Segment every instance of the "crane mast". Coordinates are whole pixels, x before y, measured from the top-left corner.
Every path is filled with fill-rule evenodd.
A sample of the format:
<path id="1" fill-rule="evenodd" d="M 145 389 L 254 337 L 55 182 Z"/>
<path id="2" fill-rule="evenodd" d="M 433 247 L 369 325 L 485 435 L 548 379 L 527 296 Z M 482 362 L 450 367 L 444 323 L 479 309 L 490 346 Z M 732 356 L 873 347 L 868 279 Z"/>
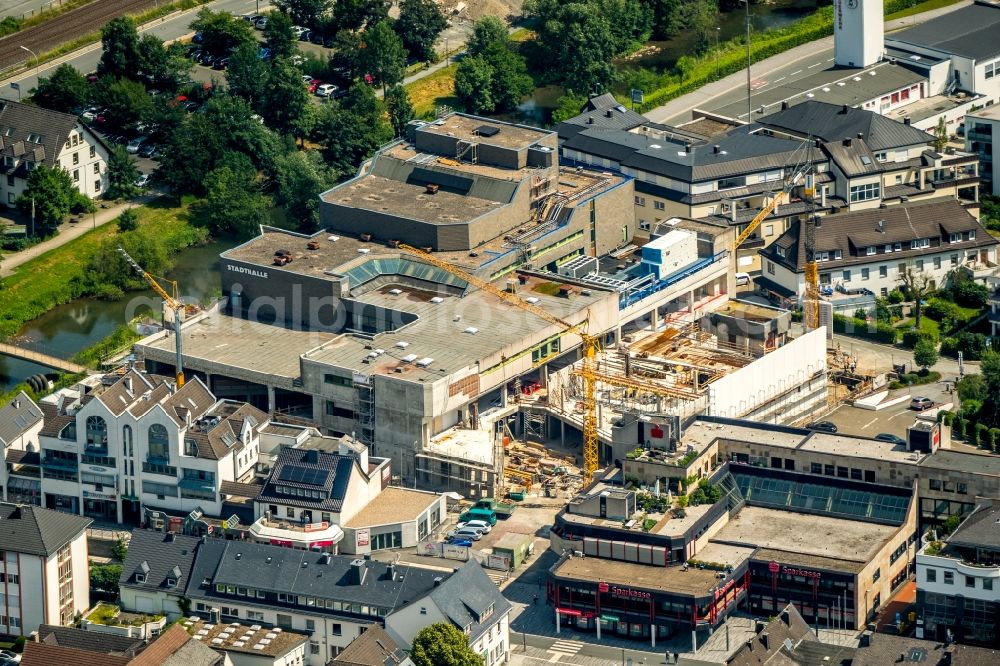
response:
<path id="1" fill-rule="evenodd" d="M 169 293 L 161 286 L 156 278 L 144 270 L 123 248 L 119 246 L 118 251 L 130 265 L 149 285 L 163 300 L 166 305 L 174 312 L 175 354 L 175 367 L 177 388 L 183 387 L 185 380 L 182 357 L 181 322 L 184 305 L 176 296 L 176 282 L 172 281 L 173 295 Z"/>

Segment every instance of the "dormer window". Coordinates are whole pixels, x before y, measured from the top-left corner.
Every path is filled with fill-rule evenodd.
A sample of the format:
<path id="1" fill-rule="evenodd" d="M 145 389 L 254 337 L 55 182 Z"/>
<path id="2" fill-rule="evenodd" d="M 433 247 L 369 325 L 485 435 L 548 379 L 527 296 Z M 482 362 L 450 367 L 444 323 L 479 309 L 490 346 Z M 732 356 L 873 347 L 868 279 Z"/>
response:
<path id="1" fill-rule="evenodd" d="M 976 231 L 974 230 L 970 230 L 968 235 L 968 239 L 971 240 L 975 240 L 976 236 Z"/>
<path id="2" fill-rule="evenodd" d="M 961 233 L 950 233 L 949 238 L 949 242 L 952 243 L 960 242 L 962 240 Z"/>
<path id="3" fill-rule="evenodd" d="M 27 138 L 27 141 L 33 143 L 42 143 L 42 137 L 36 133 L 30 133 Z"/>
<path id="4" fill-rule="evenodd" d="M 194 457 L 198 455 L 198 450 L 197 443 L 192 439 L 186 438 L 184 441 L 185 451 L 185 455 Z"/>
<path id="5" fill-rule="evenodd" d="M 786 257 L 785 249 L 781 247 L 776 247 L 776 251 L 778 256 L 782 258 Z"/>
<path id="6" fill-rule="evenodd" d="M 175 588 L 177 584 L 177 579 L 170 577 L 169 576 L 166 580 L 166 587 L 169 588 Z"/>
<path id="7" fill-rule="evenodd" d="M 930 240 L 927 238 L 922 238 L 918 239 L 911 240 L 910 246 L 912 250 L 913 249 L 927 248 L 930 244 Z"/>
<path id="8" fill-rule="evenodd" d="M 868 246 L 866 249 L 866 255 L 869 256 L 874 256 L 876 253 L 876 247 L 874 246 Z"/>
<path id="9" fill-rule="evenodd" d="M 145 583 L 146 581 L 146 574 L 142 573 L 136 573 L 135 576 L 135 581 L 138 583 Z"/>

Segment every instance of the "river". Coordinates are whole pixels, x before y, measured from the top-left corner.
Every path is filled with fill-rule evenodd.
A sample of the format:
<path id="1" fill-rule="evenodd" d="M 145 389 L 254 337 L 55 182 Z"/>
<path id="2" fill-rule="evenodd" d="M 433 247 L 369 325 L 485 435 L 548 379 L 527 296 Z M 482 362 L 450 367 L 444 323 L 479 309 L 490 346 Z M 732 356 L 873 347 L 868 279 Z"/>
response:
<path id="1" fill-rule="evenodd" d="M 84 298 L 56 307 L 22 327 L 17 336 L 20 345 L 63 358 L 68 358 L 102 340 L 128 319 L 138 315 L 155 313 L 155 319 L 160 320 L 160 298 L 151 290 L 130 292 L 121 301 L 112 301 Z M 175 259 L 175 265 L 166 278 L 178 280 L 178 289 L 185 302 L 199 302 L 220 294 L 219 253 L 232 246 L 232 242 L 213 242 L 206 245 L 185 249 Z M 0 389 L 5 391 L 22 382 L 29 376 L 40 373 L 52 373 L 51 369 L 23 360 L 0 356 Z"/>

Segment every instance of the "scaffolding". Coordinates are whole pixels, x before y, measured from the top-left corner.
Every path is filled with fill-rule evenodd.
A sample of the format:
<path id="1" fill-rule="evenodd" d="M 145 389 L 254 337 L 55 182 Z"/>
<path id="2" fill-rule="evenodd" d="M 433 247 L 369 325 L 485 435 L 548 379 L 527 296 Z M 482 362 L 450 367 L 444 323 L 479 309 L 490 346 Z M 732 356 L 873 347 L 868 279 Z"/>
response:
<path id="1" fill-rule="evenodd" d="M 354 435 L 356 439 L 367 446 L 369 450 L 374 450 L 375 436 L 375 415 L 374 388 L 371 376 L 360 373 L 355 373 L 353 379 L 353 386 L 355 393 L 355 399 L 354 410 L 357 429 Z"/>

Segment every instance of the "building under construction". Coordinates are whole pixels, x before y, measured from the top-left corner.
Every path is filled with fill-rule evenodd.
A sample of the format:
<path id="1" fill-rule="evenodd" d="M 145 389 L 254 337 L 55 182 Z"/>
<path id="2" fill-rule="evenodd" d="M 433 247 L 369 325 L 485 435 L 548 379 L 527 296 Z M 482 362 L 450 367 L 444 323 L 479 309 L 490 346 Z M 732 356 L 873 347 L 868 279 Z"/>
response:
<path id="1" fill-rule="evenodd" d="M 634 426 L 629 437 L 614 405 L 646 400 L 647 381 L 660 387 L 642 417 L 711 411 L 732 416 L 774 417 L 768 410 L 789 382 L 823 375 L 822 359 L 785 375 L 768 368 L 742 386 L 768 386 L 774 376 L 789 379 L 758 400 L 727 379 L 774 359 L 803 340 L 788 342 L 786 313 L 776 312 L 776 321 L 754 322 L 755 306 L 733 304 L 732 228 L 672 218 L 649 242 L 637 241 L 631 209 L 634 182 L 626 175 L 559 166 L 553 132 L 453 113 L 433 123 L 410 125 L 406 138 L 383 148 L 354 178 L 320 195 L 325 230 L 309 236 L 272 228 L 221 255 L 223 302 L 181 332 L 184 370 L 202 380 L 218 396 L 245 400 L 285 421 L 353 435 L 376 455 L 392 459 L 392 474 L 402 483 L 480 498 L 504 491 L 505 444 L 534 428 L 566 423 L 568 459 L 536 451 L 511 452 L 540 470 L 570 471 L 580 462 L 581 401 L 573 377 L 583 340 L 597 341 L 603 349 L 594 371 L 623 377 L 618 384 L 599 383 L 601 464 L 611 463 L 622 447 L 639 441 Z M 136 349 L 150 371 L 170 372 L 175 364 L 173 332 L 165 331 L 139 342 Z M 510 467 L 525 486 L 534 472 Z"/>

